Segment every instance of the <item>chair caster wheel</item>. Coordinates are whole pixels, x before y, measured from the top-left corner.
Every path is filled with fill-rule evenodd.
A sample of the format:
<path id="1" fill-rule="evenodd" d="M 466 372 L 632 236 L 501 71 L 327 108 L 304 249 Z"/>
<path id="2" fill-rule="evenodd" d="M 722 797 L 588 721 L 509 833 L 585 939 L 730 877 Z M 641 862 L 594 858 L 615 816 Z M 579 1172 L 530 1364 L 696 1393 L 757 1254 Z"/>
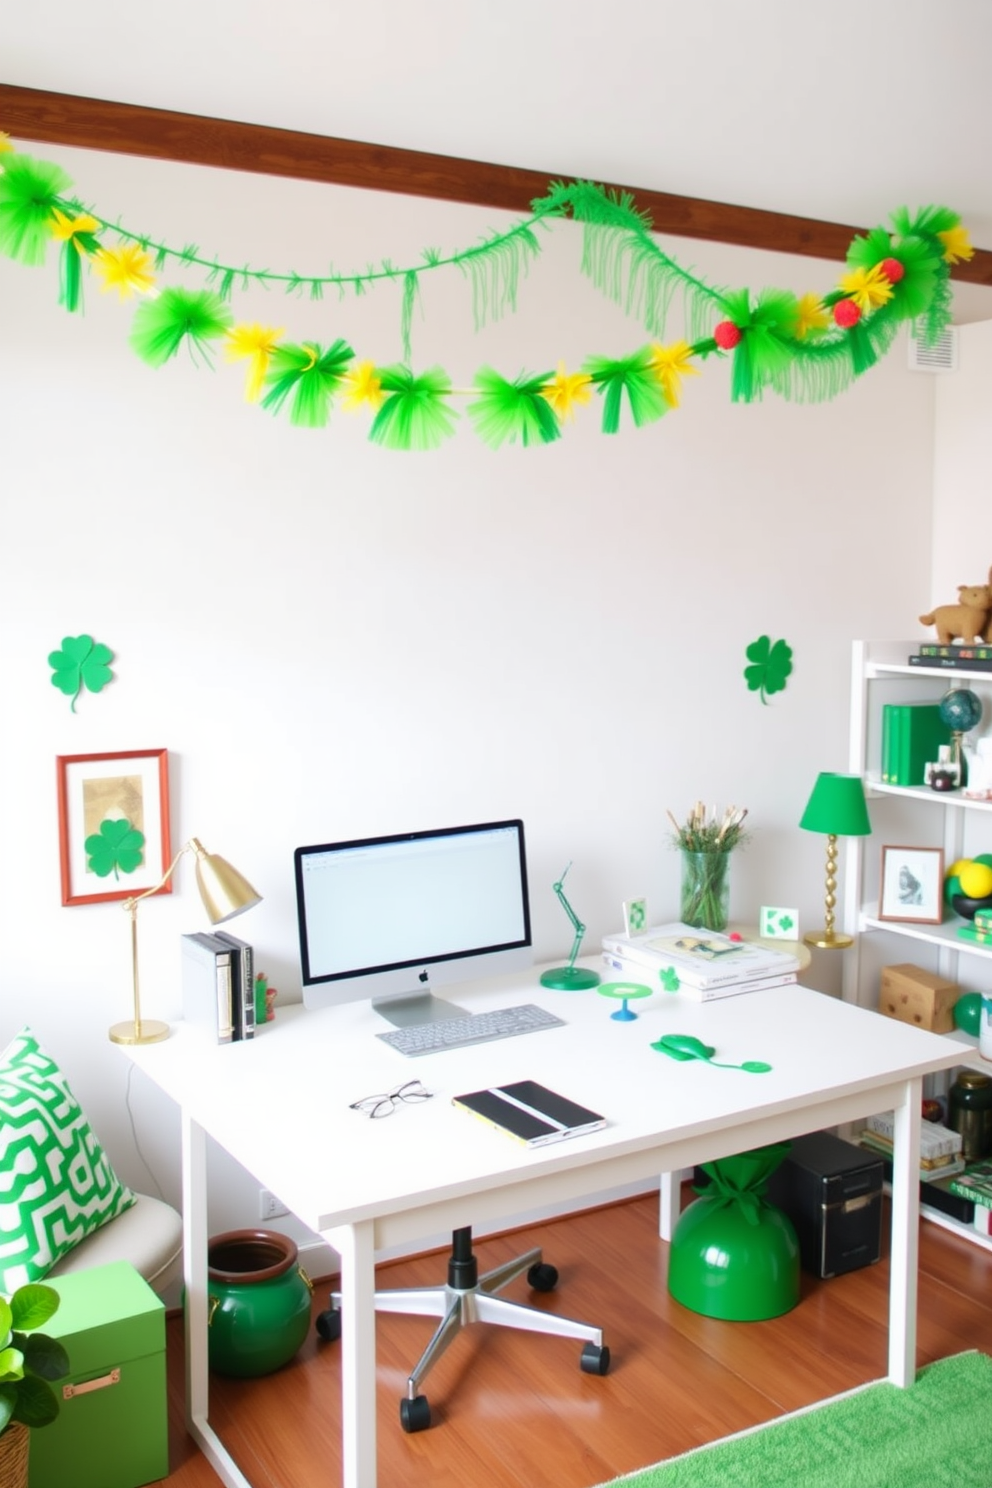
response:
<path id="1" fill-rule="evenodd" d="M 528 1269 L 527 1280 L 530 1287 L 539 1292 L 551 1292 L 556 1286 L 559 1279 L 559 1272 L 554 1266 L 547 1263 L 537 1262 Z"/>
<path id="2" fill-rule="evenodd" d="M 610 1365 L 610 1351 L 608 1347 L 587 1343 L 583 1347 L 580 1359 L 580 1368 L 583 1372 L 602 1376 L 608 1373 Z"/>
<path id="3" fill-rule="evenodd" d="M 326 1342 L 335 1342 L 340 1339 L 342 1327 L 340 1309 L 332 1308 L 319 1314 L 315 1321 L 315 1329 L 319 1338 Z"/>
<path id="4" fill-rule="evenodd" d="M 431 1424 L 431 1415 L 429 1403 L 425 1396 L 421 1395 L 411 1398 L 403 1398 L 400 1402 L 400 1422 L 403 1430 L 408 1433 L 412 1433 L 428 1429 Z"/>

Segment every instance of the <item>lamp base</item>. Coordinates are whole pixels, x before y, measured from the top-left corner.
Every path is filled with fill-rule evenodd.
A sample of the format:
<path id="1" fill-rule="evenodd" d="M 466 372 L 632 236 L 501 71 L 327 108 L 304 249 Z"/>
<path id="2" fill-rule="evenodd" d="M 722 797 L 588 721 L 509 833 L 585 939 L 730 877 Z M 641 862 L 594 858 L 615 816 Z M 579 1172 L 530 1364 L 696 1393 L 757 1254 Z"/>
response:
<path id="1" fill-rule="evenodd" d="M 807 933 L 803 938 L 804 943 L 814 947 L 828 949 L 842 949 L 850 947 L 853 943 L 853 937 L 849 935 L 829 929 L 824 929 Z"/>
<path id="2" fill-rule="evenodd" d="M 109 1039 L 118 1045 L 142 1045 L 163 1041 L 169 1037 L 170 1027 L 167 1023 L 157 1020 L 142 1019 L 139 1024 L 132 1019 L 114 1024 L 109 1030 Z"/>
<path id="3" fill-rule="evenodd" d="M 600 975 L 593 971 L 572 966 L 548 969 L 540 975 L 540 982 L 543 986 L 559 990 L 571 991 L 586 990 L 599 985 Z"/>

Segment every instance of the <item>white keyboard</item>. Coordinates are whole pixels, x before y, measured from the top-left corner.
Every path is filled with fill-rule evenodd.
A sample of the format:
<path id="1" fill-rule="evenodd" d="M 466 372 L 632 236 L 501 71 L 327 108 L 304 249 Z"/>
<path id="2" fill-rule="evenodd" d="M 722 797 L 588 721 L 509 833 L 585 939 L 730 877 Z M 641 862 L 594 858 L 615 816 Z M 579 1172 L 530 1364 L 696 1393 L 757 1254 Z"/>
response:
<path id="1" fill-rule="evenodd" d="M 443 1019 L 381 1033 L 376 1036 L 403 1054 L 412 1057 L 447 1049 L 487 1042 L 556 1026 L 564 1026 L 564 1020 L 534 1004 L 525 1004 L 517 1006 Z"/>

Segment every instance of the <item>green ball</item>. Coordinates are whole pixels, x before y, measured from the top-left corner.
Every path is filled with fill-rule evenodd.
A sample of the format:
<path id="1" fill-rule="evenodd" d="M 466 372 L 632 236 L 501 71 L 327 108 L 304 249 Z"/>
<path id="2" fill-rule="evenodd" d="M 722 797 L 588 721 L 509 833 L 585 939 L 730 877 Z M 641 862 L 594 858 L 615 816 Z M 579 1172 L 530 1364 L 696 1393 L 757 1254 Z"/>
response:
<path id="1" fill-rule="evenodd" d="M 983 1001 L 981 994 L 974 992 L 965 992 L 954 1005 L 953 1012 L 955 1026 L 959 1029 L 975 1036 L 979 1035 Z"/>
<path id="2" fill-rule="evenodd" d="M 962 894 L 960 879 L 957 875 L 952 875 L 945 878 L 944 889 L 944 901 L 948 906 L 953 907 L 952 901 L 954 896 Z"/>
<path id="3" fill-rule="evenodd" d="M 986 853 L 984 854 L 976 855 L 973 861 L 981 863 L 992 867 L 992 853 Z"/>

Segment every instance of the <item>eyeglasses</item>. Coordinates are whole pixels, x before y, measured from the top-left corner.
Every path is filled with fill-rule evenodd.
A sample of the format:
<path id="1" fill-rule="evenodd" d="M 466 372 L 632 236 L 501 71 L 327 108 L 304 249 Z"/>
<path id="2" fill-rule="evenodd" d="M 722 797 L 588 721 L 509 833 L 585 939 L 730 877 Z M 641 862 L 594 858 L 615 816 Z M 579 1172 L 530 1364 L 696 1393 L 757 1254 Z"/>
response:
<path id="1" fill-rule="evenodd" d="M 433 1093 L 427 1090 L 419 1080 L 412 1080 L 387 1093 L 374 1095 L 350 1103 L 349 1109 L 361 1111 L 373 1119 L 380 1119 L 392 1114 L 397 1102 L 418 1103 L 431 1098 Z"/>

